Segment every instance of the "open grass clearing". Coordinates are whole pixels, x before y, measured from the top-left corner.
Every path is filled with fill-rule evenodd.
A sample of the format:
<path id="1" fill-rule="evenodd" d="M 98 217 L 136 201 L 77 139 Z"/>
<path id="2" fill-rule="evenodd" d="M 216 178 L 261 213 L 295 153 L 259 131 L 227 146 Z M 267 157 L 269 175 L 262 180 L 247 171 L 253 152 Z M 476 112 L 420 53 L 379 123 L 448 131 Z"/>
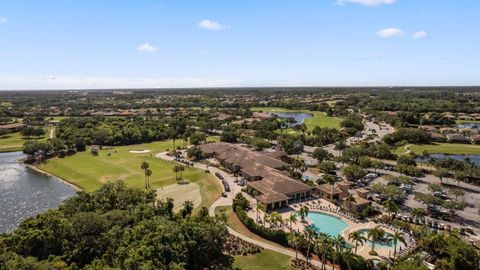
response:
<path id="1" fill-rule="evenodd" d="M 290 257 L 286 255 L 274 251 L 268 250 L 264 250 L 261 252 L 253 255 L 243 256 L 235 256 L 233 266 L 240 269 L 247 270 L 288 270 L 292 269 L 290 266 Z"/>
<path id="2" fill-rule="evenodd" d="M 406 147 L 408 147 L 413 153 L 417 154 L 421 154 L 425 151 L 428 151 L 428 153 L 433 154 L 469 155 L 480 155 L 480 145 L 464 144 L 442 143 L 434 143 L 430 144 L 411 144 L 406 146 L 398 147 L 394 152 L 398 154 L 403 154 L 407 153 Z"/>
<path id="3" fill-rule="evenodd" d="M 47 127 L 46 132 L 44 136 L 39 138 L 33 138 L 35 137 L 27 138 L 23 137 L 20 132 L 11 133 L 3 137 L 0 137 L 0 153 L 3 152 L 7 152 L 22 151 L 23 149 L 23 145 L 26 141 L 33 140 L 44 140 L 48 138 L 52 129 L 51 127 Z"/>
<path id="4" fill-rule="evenodd" d="M 312 130 L 316 126 L 323 128 L 339 128 L 342 120 L 341 118 L 327 116 L 324 112 L 320 112 L 307 110 L 297 110 L 280 108 L 270 107 L 255 107 L 250 110 L 254 111 L 272 112 L 270 113 L 278 112 L 298 112 L 311 114 L 314 116 L 305 120 L 305 124 L 308 130 Z M 287 129 L 288 133 L 290 129 Z"/>
<path id="5" fill-rule="evenodd" d="M 184 185 L 174 184 L 164 187 L 157 189 L 157 198 L 165 200 L 170 197 L 170 198 L 174 199 L 175 203 L 174 211 L 177 212 L 182 208 L 185 201 L 190 201 L 194 204 L 194 208 L 198 208 L 202 203 L 202 198 L 200 190 L 200 186 L 196 183 L 190 183 Z"/>

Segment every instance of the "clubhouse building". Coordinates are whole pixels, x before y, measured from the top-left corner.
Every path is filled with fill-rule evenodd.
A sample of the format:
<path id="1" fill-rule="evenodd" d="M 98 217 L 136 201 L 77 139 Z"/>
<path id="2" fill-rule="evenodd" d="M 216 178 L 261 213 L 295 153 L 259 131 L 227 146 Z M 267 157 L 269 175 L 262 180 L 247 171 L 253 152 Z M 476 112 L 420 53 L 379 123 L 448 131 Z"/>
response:
<path id="1" fill-rule="evenodd" d="M 291 202 L 310 197 L 314 188 L 288 176 L 286 170 L 290 165 L 280 159 L 286 156 L 286 153 L 282 151 L 266 152 L 255 151 L 249 148 L 234 144 L 222 142 L 202 144 L 199 148 L 204 152 L 207 157 L 214 158 L 225 168 L 231 172 L 241 176 L 248 181 L 247 185 L 255 190 L 259 194 L 255 196 L 256 200 L 266 205 L 267 209 L 272 209 L 286 207 Z"/>

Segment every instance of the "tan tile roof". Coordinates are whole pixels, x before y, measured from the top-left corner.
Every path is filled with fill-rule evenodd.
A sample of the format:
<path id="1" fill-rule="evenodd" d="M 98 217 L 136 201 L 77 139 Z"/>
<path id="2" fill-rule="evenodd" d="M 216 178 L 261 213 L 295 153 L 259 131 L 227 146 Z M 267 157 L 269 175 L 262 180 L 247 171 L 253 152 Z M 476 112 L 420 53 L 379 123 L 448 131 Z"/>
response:
<path id="1" fill-rule="evenodd" d="M 315 187 L 318 189 L 326 193 L 334 195 L 335 194 L 339 194 L 343 192 L 341 189 L 333 185 L 327 184 L 323 184 Z"/>
<path id="2" fill-rule="evenodd" d="M 271 194 L 264 194 L 256 196 L 255 198 L 259 201 L 265 204 L 267 204 L 284 201 L 289 199 L 288 196 L 278 193 L 273 193 Z"/>
<path id="3" fill-rule="evenodd" d="M 20 128 L 25 126 L 25 124 L 17 123 L 11 123 L 13 124 L 8 124 L 0 125 L 1 130 L 2 129 L 5 129 Z"/>

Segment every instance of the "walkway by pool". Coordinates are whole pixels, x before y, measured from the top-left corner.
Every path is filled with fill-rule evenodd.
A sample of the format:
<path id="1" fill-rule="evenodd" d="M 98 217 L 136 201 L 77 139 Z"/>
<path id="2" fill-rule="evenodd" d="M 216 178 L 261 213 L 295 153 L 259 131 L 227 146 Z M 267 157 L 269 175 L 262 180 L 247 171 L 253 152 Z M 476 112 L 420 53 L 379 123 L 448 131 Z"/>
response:
<path id="1" fill-rule="evenodd" d="M 315 228 L 318 232 L 325 233 L 329 235 L 334 237 L 341 234 L 349 225 L 343 221 L 335 216 L 323 213 L 314 212 L 310 212 L 307 217 L 308 219 L 312 221 Z"/>

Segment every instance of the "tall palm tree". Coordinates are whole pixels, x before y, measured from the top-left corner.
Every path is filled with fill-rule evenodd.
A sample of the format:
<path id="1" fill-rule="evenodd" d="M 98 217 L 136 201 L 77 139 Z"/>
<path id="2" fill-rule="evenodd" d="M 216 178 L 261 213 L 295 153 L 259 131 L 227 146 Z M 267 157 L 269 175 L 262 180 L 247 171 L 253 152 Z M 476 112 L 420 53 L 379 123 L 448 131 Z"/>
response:
<path id="1" fill-rule="evenodd" d="M 148 162 L 144 161 L 140 164 L 142 165 L 140 166 L 142 170 L 144 170 L 145 189 L 146 188 L 148 188 L 147 179 L 147 175 L 146 171 L 149 169 L 149 165 Z"/>
<path id="2" fill-rule="evenodd" d="M 259 212 L 265 212 L 265 208 L 266 209 L 264 204 L 260 202 L 258 202 L 256 206 L 256 220 L 260 219 L 259 218 Z"/>
<path id="3" fill-rule="evenodd" d="M 367 236 L 368 234 L 368 238 L 372 241 L 372 249 L 370 253 L 371 254 L 373 255 L 376 254 L 375 249 L 375 243 L 379 241 L 384 237 L 385 233 L 385 231 L 378 226 L 377 226 L 374 228 L 369 230 Z"/>
<path id="4" fill-rule="evenodd" d="M 322 269 L 325 269 L 326 261 L 326 254 L 330 251 L 332 246 L 331 243 L 331 237 L 327 234 L 323 233 L 319 233 L 317 239 L 316 237 L 315 246 L 315 251 L 320 258 L 321 258 L 322 265 Z"/>
<path id="5" fill-rule="evenodd" d="M 292 232 L 294 233 L 290 233 L 288 237 L 288 241 L 289 245 L 295 249 L 295 258 L 297 261 L 298 257 L 298 249 L 302 239 L 301 238 L 301 234 L 296 232 Z"/>
<path id="6" fill-rule="evenodd" d="M 412 218 L 417 219 L 419 221 L 425 221 L 425 213 L 423 209 L 421 208 L 414 208 L 413 210 L 412 208 L 410 215 L 411 213 Z"/>
<path id="7" fill-rule="evenodd" d="M 292 212 L 289 217 L 290 228 L 292 231 L 292 223 L 296 224 L 298 220 L 297 215 L 298 217 L 297 213 L 293 212 Z"/>
<path id="8" fill-rule="evenodd" d="M 178 172 L 179 173 L 181 169 L 180 170 L 180 165 L 174 165 L 173 168 L 173 172 L 175 172 L 175 178 L 177 182 L 179 180 L 178 176 Z"/>
<path id="9" fill-rule="evenodd" d="M 305 238 L 307 242 L 307 252 L 306 256 L 307 264 L 309 259 L 310 254 L 310 250 L 312 243 L 316 236 L 316 232 L 313 226 L 307 226 L 306 228 L 305 226 L 304 232 Z"/>
<path id="10" fill-rule="evenodd" d="M 357 254 L 357 250 L 358 246 L 359 243 L 363 245 L 366 240 L 367 240 L 363 234 L 359 231 L 354 231 L 349 234 L 348 239 L 355 242 L 355 254 Z"/>
<path id="11" fill-rule="evenodd" d="M 148 189 L 150 189 L 150 186 L 149 179 L 152 174 L 152 171 L 150 169 L 146 169 L 145 171 L 145 175 L 147 180 L 147 183 L 146 184 Z"/>
<path id="12" fill-rule="evenodd" d="M 397 246 L 398 242 L 404 243 L 402 244 L 406 245 L 406 243 L 405 238 L 403 233 L 399 232 L 395 232 L 390 238 L 394 245 L 394 260 L 396 257 Z"/>
<path id="13" fill-rule="evenodd" d="M 389 199 L 383 205 L 390 214 L 391 219 L 393 219 L 395 214 L 396 215 L 399 211 L 399 207 L 398 206 L 393 200 Z"/>
<path id="14" fill-rule="evenodd" d="M 309 210 L 308 206 L 301 206 L 299 211 L 299 215 L 300 215 L 302 221 L 304 221 L 305 217 L 308 216 L 309 212 Z"/>
<path id="15" fill-rule="evenodd" d="M 332 238 L 333 255 L 332 270 L 336 269 L 334 267 L 338 258 L 338 254 L 342 252 L 347 245 L 346 241 L 345 240 L 341 235 L 337 235 L 337 236 Z"/>

